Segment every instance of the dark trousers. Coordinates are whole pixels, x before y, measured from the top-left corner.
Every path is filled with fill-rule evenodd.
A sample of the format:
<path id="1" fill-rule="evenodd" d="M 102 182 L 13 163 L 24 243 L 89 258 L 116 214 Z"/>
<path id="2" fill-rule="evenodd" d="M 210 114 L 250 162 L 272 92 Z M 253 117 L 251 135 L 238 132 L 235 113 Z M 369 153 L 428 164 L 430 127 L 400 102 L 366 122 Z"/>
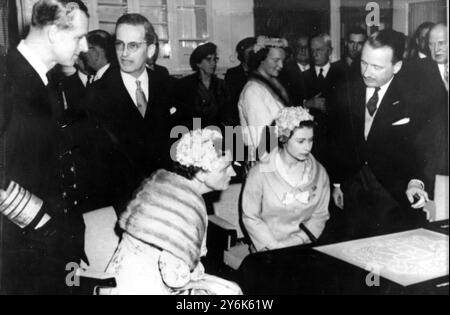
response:
<path id="1" fill-rule="evenodd" d="M 348 236 L 352 238 L 357 237 L 362 237 L 398 231 L 414 227 L 414 222 L 416 222 L 416 210 L 406 208 L 406 205 L 402 205 L 396 200 L 392 196 L 382 185 L 377 179 L 369 167 L 365 166 L 349 180 L 342 185 L 342 189 L 344 193 L 344 208 L 346 219 L 346 231 Z"/>
<path id="2" fill-rule="evenodd" d="M 74 263 L 79 265 L 81 258 L 83 258 L 83 243 L 78 242 L 77 237 L 72 233 L 65 233 L 69 228 L 65 228 L 60 226 L 56 226 L 50 221 L 47 225 L 38 230 L 25 231 L 19 230 L 9 222 L 5 222 L 4 241 L 1 254 L 2 262 L 2 290 L 5 294 L 26 295 L 72 294 L 76 287 L 72 286 L 74 283 L 74 275 L 69 274 L 74 272 L 75 268 L 72 265 L 70 270 L 65 270 L 69 263 Z M 79 232 L 84 234 L 84 229 Z M 70 280 L 66 284 L 66 278 Z"/>

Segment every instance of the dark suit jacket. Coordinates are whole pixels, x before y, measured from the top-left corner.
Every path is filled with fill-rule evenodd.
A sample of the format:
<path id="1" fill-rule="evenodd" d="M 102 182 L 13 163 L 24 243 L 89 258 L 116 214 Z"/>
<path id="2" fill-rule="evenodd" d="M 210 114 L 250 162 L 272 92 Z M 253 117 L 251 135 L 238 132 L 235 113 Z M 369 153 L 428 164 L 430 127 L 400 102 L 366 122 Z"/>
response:
<path id="1" fill-rule="evenodd" d="M 307 93 L 305 83 L 305 78 L 307 71 L 302 72 L 298 66 L 296 61 L 293 60 L 286 63 L 283 68 L 280 74 L 279 78 L 282 83 L 286 88 L 294 105 L 298 106 L 302 105 Z"/>
<path id="2" fill-rule="evenodd" d="M 326 114 L 316 109 L 311 109 L 310 112 L 313 116 L 318 126 L 315 133 L 315 141 L 313 149 L 316 157 L 324 166 L 328 171 L 331 165 L 330 148 L 332 144 L 334 126 L 338 112 L 337 106 L 335 104 L 335 96 L 337 92 L 337 88 L 346 82 L 346 74 L 340 62 L 332 63 L 323 83 L 319 80 L 314 67 L 312 67 L 307 71 L 304 72 L 305 91 L 304 95 L 306 99 L 309 99 L 320 93 L 326 100 Z"/>
<path id="3" fill-rule="evenodd" d="M 440 114 L 448 116 L 448 92 L 446 89 L 440 74 L 437 63 L 428 57 L 423 59 L 413 59 L 405 62 L 399 74 L 403 81 L 407 82 L 411 87 L 409 94 L 413 105 L 412 108 L 412 113 L 416 119 L 416 128 L 420 129 L 424 127 L 424 125 L 429 124 L 431 119 L 437 115 Z"/>
<path id="4" fill-rule="evenodd" d="M 194 73 L 179 80 L 176 84 L 175 95 L 178 106 L 178 110 L 177 114 L 179 118 L 179 124 L 185 126 L 191 129 L 193 125 L 193 118 L 201 118 L 202 128 L 209 126 L 217 126 L 230 125 L 229 109 L 230 107 L 229 95 L 227 89 L 223 80 L 218 78 L 214 75 L 211 79 L 211 83 L 208 90 L 201 81 L 198 73 Z"/>
<path id="5" fill-rule="evenodd" d="M 408 182 L 413 178 L 421 179 L 422 175 L 418 167 L 417 156 L 413 144 L 415 133 L 413 120 L 407 100 L 408 87 L 403 85 L 396 76 L 391 83 L 382 100 L 374 119 L 367 141 L 364 139 L 366 88 L 362 79 L 352 82 L 348 89 L 340 91 L 337 99 L 340 113 L 339 120 L 340 129 L 334 132 L 339 135 L 339 140 L 342 146 L 334 155 L 334 159 L 338 164 L 333 168 L 334 172 L 333 177 L 343 184 L 344 198 L 344 207 L 346 198 L 346 188 L 352 184 L 360 171 L 364 168 L 368 169 L 391 197 L 398 203 L 397 207 L 388 209 L 381 205 L 376 209 L 378 213 L 393 211 L 393 215 L 387 213 L 384 217 L 405 219 L 416 215 L 409 205 L 405 193 Z M 380 222 L 379 224 L 384 228 L 401 222 Z M 408 118 L 411 122 L 398 125 L 393 124 Z"/>
<path id="6" fill-rule="evenodd" d="M 244 69 L 242 65 L 240 65 L 235 67 L 228 69 L 225 75 L 225 83 L 228 89 L 230 101 L 231 120 L 232 120 L 234 127 L 240 124 L 238 105 L 239 98 L 242 91 L 244 87 L 248 80 L 248 73 Z"/>
<path id="7" fill-rule="evenodd" d="M 74 110 L 80 110 L 82 106 L 82 101 L 86 96 L 87 89 L 84 85 L 79 76 L 77 72 L 72 75 L 64 78 L 63 78 L 62 82 L 69 107 Z"/>
<path id="8" fill-rule="evenodd" d="M 78 190 L 73 177 L 68 181 L 62 178 L 62 174 L 72 173 L 74 149 L 66 142 L 62 134 L 62 121 L 63 107 L 54 85 L 46 87 L 37 73 L 20 53 L 15 49 L 11 49 L 7 57 L 7 92 L 5 106 L 5 130 L 4 137 L 6 145 L 6 184 L 13 180 L 45 202 L 40 213 L 48 213 L 52 218 L 42 229 L 34 230 L 34 225 L 22 230 L 9 221 L 5 221 L 5 242 L 2 254 L 4 259 L 4 284 L 8 292 L 37 293 L 61 293 L 67 288 L 64 284 L 66 262 L 78 262 L 83 255 L 84 225 L 81 213 L 73 202 L 65 198 L 64 192 L 72 193 Z"/>
<path id="9" fill-rule="evenodd" d="M 109 164 L 110 174 L 108 182 L 111 201 L 115 206 L 117 211 L 121 211 L 144 179 L 160 168 L 169 168 L 171 164 L 169 154 L 170 149 L 169 100 L 169 92 L 162 79 L 154 72 L 148 69 L 149 81 L 149 99 L 145 118 L 143 118 L 135 105 L 124 84 L 118 67 L 108 69 L 101 81 L 95 82 L 88 94 L 87 101 L 87 110 L 92 118 L 97 122 L 98 126 L 106 132 L 111 140 L 112 146 L 104 149 L 105 155 L 104 163 Z"/>
<path id="10" fill-rule="evenodd" d="M 435 175 L 439 174 L 448 176 L 448 99 L 449 95 L 441 76 L 436 62 L 429 58 L 423 59 L 414 59 L 406 63 L 404 71 L 402 74 L 405 78 L 410 80 L 414 87 L 410 90 L 413 97 L 414 106 L 412 110 L 416 121 L 415 126 L 417 133 L 415 140 L 415 144 L 420 160 L 420 166 L 424 173 L 424 181 L 431 198 L 433 199 Z"/>

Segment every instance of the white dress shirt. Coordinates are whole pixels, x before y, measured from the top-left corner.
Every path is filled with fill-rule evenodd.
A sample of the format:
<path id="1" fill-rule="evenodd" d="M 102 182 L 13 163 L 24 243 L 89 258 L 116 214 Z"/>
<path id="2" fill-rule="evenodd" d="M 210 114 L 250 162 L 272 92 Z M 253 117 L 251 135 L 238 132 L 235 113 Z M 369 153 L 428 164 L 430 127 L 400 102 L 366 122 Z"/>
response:
<path id="1" fill-rule="evenodd" d="M 94 82 L 101 79 L 105 72 L 109 69 L 110 65 L 110 63 L 107 64 L 98 70 L 95 75 L 93 81 Z"/>
<path id="2" fill-rule="evenodd" d="M 380 87 L 380 89 L 378 92 L 378 102 L 376 105 L 376 111 L 375 111 L 373 116 L 370 116 L 370 115 L 366 106 L 365 107 L 365 126 L 364 131 L 365 139 L 367 140 L 368 135 L 370 131 L 373 121 L 377 113 L 379 107 L 385 94 L 393 79 L 393 76 L 390 81 L 387 82 L 387 83 Z M 375 88 L 367 87 L 366 90 L 366 100 L 365 105 L 373 95 L 375 91 Z"/>
<path id="3" fill-rule="evenodd" d="M 306 71 L 310 69 L 310 65 L 309 64 L 303 65 L 299 63 L 297 63 L 298 66 L 301 72 L 302 72 Z"/>
<path id="4" fill-rule="evenodd" d="M 84 86 L 85 87 L 86 87 L 89 80 L 89 79 L 88 75 L 85 74 L 79 70 L 77 72 L 79 78 L 82 82 Z"/>
<path id="5" fill-rule="evenodd" d="M 446 65 L 444 64 L 437 64 L 438 66 L 439 71 L 443 82 L 448 92 L 448 83 L 445 79 L 445 69 Z"/>
<path id="6" fill-rule="evenodd" d="M 315 66 L 316 75 L 319 76 L 320 72 L 320 69 L 323 69 L 322 75 L 323 73 L 323 75 L 325 79 L 329 71 L 331 66 L 329 62 L 323 66 L 319 67 L 320 66 Z"/>
<path id="7" fill-rule="evenodd" d="M 140 78 L 135 78 L 135 77 L 122 71 L 121 72 L 122 79 L 126 88 L 134 103 L 137 108 L 136 92 L 137 86 L 136 81 L 140 81 L 141 83 L 141 87 L 145 95 L 147 101 L 149 98 L 149 79 L 147 71 L 146 70 L 138 77 Z"/>
<path id="8" fill-rule="evenodd" d="M 424 59 L 428 57 L 427 55 L 419 51 L 418 54 L 418 55 L 420 59 Z"/>
<path id="9" fill-rule="evenodd" d="M 47 72 L 51 69 L 48 69 L 46 65 L 43 62 L 26 44 L 24 40 L 22 40 L 19 44 L 17 48 L 18 50 L 29 63 L 38 74 L 45 85 L 47 86 L 49 82 L 48 83 Z"/>

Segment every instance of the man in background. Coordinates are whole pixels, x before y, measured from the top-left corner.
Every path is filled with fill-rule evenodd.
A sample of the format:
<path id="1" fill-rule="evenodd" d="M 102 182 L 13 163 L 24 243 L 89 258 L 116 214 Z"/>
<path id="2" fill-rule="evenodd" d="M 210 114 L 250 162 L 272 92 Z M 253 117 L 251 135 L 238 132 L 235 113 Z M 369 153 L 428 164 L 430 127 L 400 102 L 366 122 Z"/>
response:
<path id="1" fill-rule="evenodd" d="M 350 77 L 360 75 L 360 61 L 362 48 L 365 42 L 366 38 L 366 31 L 361 28 L 354 28 L 347 33 L 347 37 L 345 43 L 346 50 L 346 54 L 344 58 L 344 65 Z"/>
<path id="2" fill-rule="evenodd" d="M 414 112 L 416 119 L 416 126 L 418 133 L 416 140 L 417 151 L 420 153 L 421 163 L 424 173 L 424 181 L 427 187 L 428 192 L 433 196 L 435 180 L 435 175 L 448 175 L 448 124 L 448 100 L 449 96 L 448 89 L 448 30 L 446 24 L 437 24 L 430 29 L 427 42 L 428 42 L 430 54 L 430 58 L 423 58 L 419 64 L 418 76 L 420 84 L 417 87 L 417 99 L 420 100 Z"/>
<path id="3" fill-rule="evenodd" d="M 113 43 L 113 39 L 111 35 L 107 32 L 103 30 L 94 30 L 89 32 L 87 36 L 88 46 L 88 52 L 82 55 L 85 64 L 88 71 L 88 73 L 92 73 L 93 75 L 92 79 L 90 79 L 89 84 L 100 80 L 108 69 L 115 58 L 114 54 Z"/>
<path id="4" fill-rule="evenodd" d="M 309 38 L 305 35 L 301 35 L 296 38 L 293 47 L 294 59 L 285 64 L 280 74 L 280 79 L 285 86 L 289 93 L 294 105 L 298 106 L 303 104 L 306 92 L 304 78 L 305 74 L 310 68 L 311 61 L 310 56 Z"/>
<path id="5" fill-rule="evenodd" d="M 94 84 L 88 94 L 87 105 L 88 111 L 99 127 L 105 131 L 113 144 L 104 160 L 108 165 L 110 179 L 105 181 L 105 185 L 109 185 L 109 196 L 117 212 L 121 212 L 143 180 L 148 177 L 157 169 L 169 167 L 170 162 L 169 151 L 170 113 L 169 92 L 164 79 L 159 77 L 157 73 L 147 67 L 148 59 L 153 57 L 156 50 L 157 38 L 152 25 L 145 17 L 139 14 L 126 14 L 119 18 L 116 25 L 115 49 L 119 67 L 111 67 L 100 80 Z"/>

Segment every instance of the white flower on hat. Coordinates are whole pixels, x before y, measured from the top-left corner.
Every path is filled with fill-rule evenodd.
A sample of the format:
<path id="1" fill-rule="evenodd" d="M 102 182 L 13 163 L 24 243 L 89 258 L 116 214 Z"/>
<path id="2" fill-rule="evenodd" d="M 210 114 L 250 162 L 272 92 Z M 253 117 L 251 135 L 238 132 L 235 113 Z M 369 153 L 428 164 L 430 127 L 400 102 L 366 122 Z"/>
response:
<path id="1" fill-rule="evenodd" d="M 176 161 L 182 165 L 188 167 L 192 166 L 200 168 L 205 171 L 212 171 L 215 165 L 221 158 L 220 154 L 218 154 L 221 148 L 217 146 L 222 143 L 222 135 L 218 131 L 210 129 L 197 129 L 183 135 L 183 136 L 177 145 L 176 150 Z"/>
<path id="2" fill-rule="evenodd" d="M 288 47 L 288 43 L 286 39 L 282 38 L 270 38 L 266 36 L 258 36 L 256 44 L 254 46 L 253 51 L 256 53 L 260 50 L 267 47 L 284 48 Z"/>
<path id="3" fill-rule="evenodd" d="M 278 137 L 285 136 L 289 137 L 292 131 L 299 126 L 302 121 L 313 121 L 314 119 L 307 109 L 305 109 L 302 107 L 286 107 L 281 110 L 277 119 L 276 118 L 276 122 Z"/>

